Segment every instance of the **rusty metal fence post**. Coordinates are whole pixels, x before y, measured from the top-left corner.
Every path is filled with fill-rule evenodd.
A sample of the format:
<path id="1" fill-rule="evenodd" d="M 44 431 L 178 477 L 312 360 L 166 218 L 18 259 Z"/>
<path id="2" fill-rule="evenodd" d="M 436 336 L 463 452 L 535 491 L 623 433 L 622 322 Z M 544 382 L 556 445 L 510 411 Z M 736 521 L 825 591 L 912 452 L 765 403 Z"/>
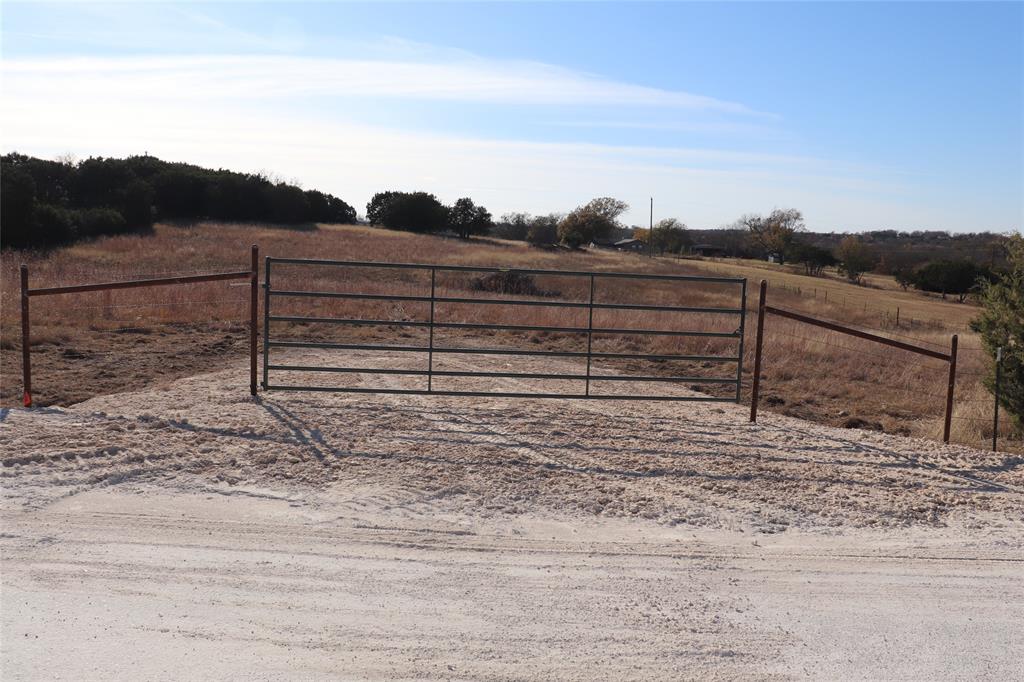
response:
<path id="1" fill-rule="evenodd" d="M 263 350 L 262 387 L 266 390 L 268 386 L 269 360 L 269 350 L 271 341 L 270 322 L 270 297 L 271 275 L 271 257 L 265 257 L 264 272 L 264 310 L 263 329 L 264 329 Z"/>
<path id="2" fill-rule="evenodd" d="M 257 396 L 257 374 L 258 318 L 258 290 L 259 268 L 259 252 L 257 244 L 253 244 L 251 248 L 251 263 L 250 298 L 250 392 L 252 396 Z"/>
<path id="3" fill-rule="evenodd" d="M 759 292 L 758 317 L 757 321 L 755 347 L 755 354 L 752 387 L 750 418 L 750 422 L 756 422 L 759 394 L 759 390 L 762 356 L 764 323 L 766 300 L 766 294 L 767 284 L 766 280 L 761 280 Z"/>
<path id="4" fill-rule="evenodd" d="M 955 333 L 951 339 L 951 345 L 949 357 L 949 367 L 947 393 L 943 437 L 943 442 L 948 443 L 950 438 L 951 422 L 953 407 L 953 401 L 956 373 L 957 357 L 958 337 Z"/>
<path id="5" fill-rule="evenodd" d="M 20 268 L 21 300 L 22 363 L 23 367 L 23 406 L 32 407 L 30 344 L 30 324 L 29 301 L 28 268 L 26 264 L 22 264 Z"/>

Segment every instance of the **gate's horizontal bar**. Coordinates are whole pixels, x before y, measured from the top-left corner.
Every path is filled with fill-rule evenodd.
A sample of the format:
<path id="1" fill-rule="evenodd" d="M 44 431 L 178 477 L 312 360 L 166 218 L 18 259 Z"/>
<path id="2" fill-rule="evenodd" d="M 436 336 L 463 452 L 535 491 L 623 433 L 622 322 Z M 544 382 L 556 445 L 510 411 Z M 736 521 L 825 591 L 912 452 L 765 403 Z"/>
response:
<path id="1" fill-rule="evenodd" d="M 436 296 L 432 299 L 428 296 L 421 296 L 392 294 L 364 294 L 344 292 L 325 292 L 286 290 L 270 290 L 269 294 L 273 296 L 321 298 L 423 302 L 468 304 L 532 306 L 586 309 L 591 307 L 590 303 L 562 301 L 535 301 L 531 300 Z M 593 303 L 594 309 L 641 310 L 671 312 L 686 312 L 716 314 L 742 314 L 741 309 L 721 308 L 709 308 L 689 306 L 676 306 L 643 304 Z"/>
<path id="2" fill-rule="evenodd" d="M 315 317 L 293 316 L 271 316 L 267 319 L 272 322 L 319 323 L 350 325 L 413 327 L 428 327 L 432 325 L 429 321 L 391 320 L 350 319 L 336 318 Z"/>
<path id="3" fill-rule="evenodd" d="M 952 356 L 934 350 L 910 344 L 845 326 L 811 317 L 771 306 L 765 306 L 765 311 L 773 314 L 860 338 L 945 361 L 950 362 Z"/>
<path id="4" fill-rule="evenodd" d="M 28 289 L 26 294 L 33 296 L 88 292 L 95 291 L 156 286 L 207 282 L 234 279 L 250 278 L 254 275 L 252 270 L 243 272 L 231 272 L 149 279 L 136 280 L 56 287 Z"/>
<path id="5" fill-rule="evenodd" d="M 264 390 L 304 391 L 342 393 L 401 394 L 476 397 L 568 399 L 578 400 L 596 399 L 613 400 L 677 401 L 722 402 L 736 402 L 734 397 L 686 396 L 644 396 L 593 394 L 527 393 L 509 392 L 457 391 L 435 391 L 409 389 L 345 388 L 337 387 L 278 385 L 267 384 Z"/>
<path id="6" fill-rule="evenodd" d="M 621 278 L 675 281 L 699 281 L 738 284 L 744 282 L 744 278 L 636 273 L 577 271 L 509 268 L 476 266 L 464 266 L 433 264 L 388 263 L 357 261 L 346 261 L 269 257 L 270 263 L 331 266 L 426 270 L 470 272 L 511 272 L 527 274 L 561 276 Z"/>
<path id="7" fill-rule="evenodd" d="M 471 323 L 450 323 L 436 322 L 432 324 L 435 328 L 522 331 L 542 331 L 576 333 L 587 333 L 655 335 L 676 336 L 738 338 L 739 331 L 726 332 L 685 331 L 613 328 L 560 327 L 554 326 L 514 325 Z M 351 319 L 295 316 L 270 316 L 269 321 L 305 323 L 323 323 L 371 326 L 426 327 L 432 326 L 429 321 L 384 320 Z"/>
<path id="8" fill-rule="evenodd" d="M 267 347 L 280 347 L 353 350 L 394 351 L 428 353 L 509 355 L 567 357 L 588 357 L 587 352 L 502 349 L 455 348 L 416 346 L 398 346 L 317 342 L 283 341 L 267 341 Z M 593 358 L 706 361 L 715 362 L 738 362 L 740 357 L 695 355 L 671 355 L 593 352 L 588 354 Z"/>
<path id="9" fill-rule="evenodd" d="M 299 297 L 352 299 L 408 301 L 431 302 L 431 296 L 397 295 L 399 294 L 362 294 L 343 292 L 329 292 L 286 290 L 270 290 L 268 293 L 272 296 Z"/>
<path id="10" fill-rule="evenodd" d="M 585 380 L 589 377 L 585 374 L 493 372 L 456 371 L 440 370 L 416 370 L 381 368 L 329 367 L 315 366 L 269 365 L 267 369 L 283 371 L 396 375 L 460 377 L 538 379 L 573 380 Z M 706 383 L 737 384 L 737 378 L 703 377 L 678 377 L 590 375 L 589 380 L 594 381 L 599 380 L 610 381 L 633 382 Z"/>

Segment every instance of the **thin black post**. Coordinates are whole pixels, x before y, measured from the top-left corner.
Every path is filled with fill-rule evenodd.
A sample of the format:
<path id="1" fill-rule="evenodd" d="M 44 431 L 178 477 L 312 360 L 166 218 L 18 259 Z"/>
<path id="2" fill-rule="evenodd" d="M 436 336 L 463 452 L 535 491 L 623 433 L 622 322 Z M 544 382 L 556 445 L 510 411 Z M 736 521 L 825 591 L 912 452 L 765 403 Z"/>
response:
<path id="1" fill-rule="evenodd" d="M 264 272 L 264 328 L 263 351 L 263 365 L 262 384 L 265 391 L 268 387 L 269 361 L 269 349 L 271 340 L 270 329 L 270 310 L 271 288 L 271 257 L 267 256 L 265 259 Z"/>
<path id="2" fill-rule="evenodd" d="M 258 312 L 258 289 L 259 261 L 258 246 L 254 244 L 251 248 L 251 267 L 252 271 L 250 285 L 250 373 L 250 391 L 253 396 L 257 395 L 257 380 Z"/>
<path id="3" fill-rule="evenodd" d="M 433 359 L 434 326 L 435 304 L 436 282 L 436 268 L 431 268 L 430 313 L 429 323 L 428 368 L 427 376 L 428 380 L 428 392 L 432 391 Z"/>
<path id="4" fill-rule="evenodd" d="M 591 369 L 592 340 L 594 303 L 595 281 L 595 277 L 592 273 L 590 276 L 590 288 L 588 310 L 587 347 L 586 370 L 585 391 L 585 395 L 589 396 L 589 390 Z"/>
<path id="5" fill-rule="evenodd" d="M 21 316 L 23 379 L 23 407 L 32 407 L 31 371 L 30 348 L 30 327 L 28 270 L 27 265 L 22 264 L 20 268 L 21 298 Z"/>
<path id="6" fill-rule="evenodd" d="M 747 281 L 744 279 L 741 286 L 741 296 L 739 338 L 736 387 L 736 403 L 739 404 L 741 400 L 742 372 L 744 355 L 745 327 L 745 322 L 747 303 Z"/>
<path id="7" fill-rule="evenodd" d="M 993 453 L 997 451 L 997 441 L 999 418 L 1000 377 L 1001 373 L 1002 351 L 1002 347 L 997 348 L 995 371 L 994 398 L 994 412 L 993 423 L 992 446 Z"/>
<path id="8" fill-rule="evenodd" d="M 758 315 L 755 345 L 755 357 L 752 390 L 750 418 L 750 422 L 756 422 L 758 404 L 763 342 L 763 335 L 766 300 L 766 294 L 767 284 L 766 280 L 761 280 L 760 285 Z"/>

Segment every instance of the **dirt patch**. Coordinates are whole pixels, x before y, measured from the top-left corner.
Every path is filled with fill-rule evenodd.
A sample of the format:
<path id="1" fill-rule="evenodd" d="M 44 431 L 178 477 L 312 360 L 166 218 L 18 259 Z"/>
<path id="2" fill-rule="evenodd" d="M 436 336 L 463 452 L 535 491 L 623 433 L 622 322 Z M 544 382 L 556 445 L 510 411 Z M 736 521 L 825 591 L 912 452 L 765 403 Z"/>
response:
<path id="1" fill-rule="evenodd" d="M 33 331 L 32 355 L 33 401 L 36 406 L 70 405 L 93 397 L 159 386 L 176 379 L 222 368 L 225 362 L 235 363 L 248 356 L 248 328 L 235 324 L 196 324 L 192 323 L 148 324 L 106 330 L 41 328 Z M 0 404 L 7 406 L 20 405 L 22 400 L 22 362 L 20 334 L 17 328 L 6 326 L 1 330 L 7 344 L 0 348 Z"/>
<path id="2" fill-rule="evenodd" d="M 69 410 L 12 411 L 3 434 L 4 468 L 10 493 L 32 504 L 84 485 L 127 480 L 196 475 L 244 484 L 273 483 L 320 487 L 338 481 L 390 486 L 414 483 L 421 494 L 501 516 L 541 509 L 594 516 L 646 518 L 671 526 L 750 528 L 772 534 L 791 527 L 823 528 L 943 524 L 981 512 L 1019 519 L 1024 509 L 1024 472 L 1019 457 L 872 432 L 830 428 L 768 413 L 755 425 L 748 422 L 745 407 L 730 404 L 613 402 L 426 397 L 399 395 L 268 392 L 253 401 L 247 390 L 247 367 L 242 363 L 222 372 L 170 382 L 136 393 L 95 398 Z M 334 378 L 360 387 L 417 388 L 422 377 L 351 375 Z M 353 352 L 349 359 L 365 367 L 403 367 L 414 360 Z M 500 380 L 488 390 L 552 390 L 551 381 Z M 290 354 L 289 364 L 330 364 L 329 351 Z M 539 362 L 516 369 L 570 373 L 573 366 Z M 469 357 L 450 367 L 478 371 L 484 361 Z M 487 379 L 467 378 L 459 390 L 483 390 Z M 323 377 L 284 377 L 281 383 L 330 380 Z"/>

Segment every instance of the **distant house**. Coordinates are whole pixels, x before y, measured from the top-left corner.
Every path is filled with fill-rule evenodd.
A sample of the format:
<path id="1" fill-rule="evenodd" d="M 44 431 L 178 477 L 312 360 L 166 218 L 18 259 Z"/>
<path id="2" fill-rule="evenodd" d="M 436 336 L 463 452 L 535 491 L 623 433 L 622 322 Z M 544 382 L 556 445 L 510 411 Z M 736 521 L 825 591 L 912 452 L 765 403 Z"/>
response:
<path id="1" fill-rule="evenodd" d="M 642 252 L 645 248 L 645 244 L 640 240 L 633 238 L 627 238 L 615 242 L 613 247 L 618 250 L 636 252 Z"/>
<path id="2" fill-rule="evenodd" d="M 709 244 L 697 244 L 691 247 L 691 251 L 695 254 L 704 257 L 716 257 L 725 255 L 725 248 Z"/>

